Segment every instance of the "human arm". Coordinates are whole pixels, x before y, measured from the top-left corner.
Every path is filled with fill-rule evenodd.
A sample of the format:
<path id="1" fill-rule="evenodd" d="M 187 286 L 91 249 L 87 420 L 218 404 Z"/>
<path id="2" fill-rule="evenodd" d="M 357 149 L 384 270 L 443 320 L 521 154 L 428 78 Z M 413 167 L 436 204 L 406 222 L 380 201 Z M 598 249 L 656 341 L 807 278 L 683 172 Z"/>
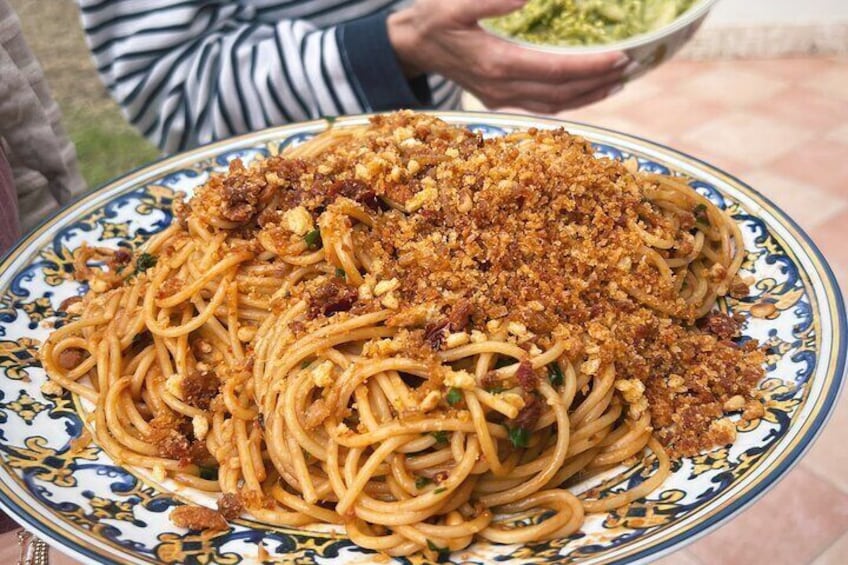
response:
<path id="1" fill-rule="evenodd" d="M 425 76 L 409 79 L 403 74 L 387 37 L 386 12 L 371 13 L 388 3 L 384 0 L 360 1 L 350 14 L 354 20 L 321 28 L 307 20 L 268 15 L 236 2 L 200 0 L 176 2 L 161 0 L 80 0 L 83 22 L 89 44 L 104 82 L 131 122 L 163 149 L 170 152 L 236 134 L 278 124 L 325 116 L 428 106 L 431 97 Z"/>
<path id="2" fill-rule="evenodd" d="M 524 5 L 526 0 L 419 0 L 410 6 L 391 15 L 388 20 L 389 36 L 400 61 L 409 76 L 431 72 L 438 73 L 456 82 L 477 97 L 489 108 L 518 107 L 541 113 L 551 113 L 584 105 L 602 99 L 620 86 L 622 75 L 629 60 L 620 52 L 582 56 L 559 56 L 518 46 L 489 34 L 478 25 L 479 20 L 508 13 Z"/>

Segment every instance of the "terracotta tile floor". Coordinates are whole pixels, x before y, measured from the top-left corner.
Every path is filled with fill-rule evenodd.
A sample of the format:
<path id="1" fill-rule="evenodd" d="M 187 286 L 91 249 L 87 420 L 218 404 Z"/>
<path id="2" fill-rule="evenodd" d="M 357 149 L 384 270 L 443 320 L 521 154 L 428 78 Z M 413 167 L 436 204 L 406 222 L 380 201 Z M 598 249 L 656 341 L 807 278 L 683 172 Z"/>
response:
<path id="1" fill-rule="evenodd" d="M 848 288 L 848 66 L 848 58 L 817 58 L 809 59 L 715 62 L 672 62 L 626 87 L 619 95 L 589 108 L 562 114 L 564 118 L 622 130 L 679 148 L 728 170 L 776 201 L 806 229 L 823 249 L 844 288 Z M 768 565 L 809 563 L 834 565 L 848 563 L 848 448 L 842 434 L 848 427 L 848 399 L 843 397 L 829 426 L 798 468 L 751 508 L 726 525 L 683 550 L 658 562 L 667 565 L 735 564 Z M 0 562 L 13 563 L 17 556 L 14 534 L 0 535 Z M 72 562 L 53 551 L 53 564 Z"/>

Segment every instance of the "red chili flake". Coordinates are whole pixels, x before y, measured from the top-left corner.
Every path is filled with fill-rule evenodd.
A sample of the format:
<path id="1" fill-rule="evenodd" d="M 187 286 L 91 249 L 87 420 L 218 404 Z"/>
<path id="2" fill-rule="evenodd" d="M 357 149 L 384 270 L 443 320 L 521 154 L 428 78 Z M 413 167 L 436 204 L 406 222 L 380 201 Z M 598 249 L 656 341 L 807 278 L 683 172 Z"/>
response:
<path id="1" fill-rule="evenodd" d="M 121 265 L 125 265 L 130 262 L 132 257 L 130 253 L 124 249 L 117 249 L 113 255 L 113 260 L 116 264 Z"/>
<path id="2" fill-rule="evenodd" d="M 720 312 L 712 312 L 700 320 L 699 325 L 703 328 L 724 340 L 728 340 L 738 335 L 740 326 L 739 322 L 727 315 Z"/>
<path id="3" fill-rule="evenodd" d="M 64 370 L 71 370 L 79 366 L 87 355 L 84 350 L 76 348 L 69 348 L 62 351 L 59 355 L 58 363 Z"/>
<path id="4" fill-rule="evenodd" d="M 311 318 L 314 318 L 321 314 L 328 317 L 336 313 L 349 311 L 352 308 L 358 297 L 358 293 L 357 289 L 344 283 L 336 278 L 332 278 L 317 289 L 310 299 L 309 313 Z"/>
<path id="5" fill-rule="evenodd" d="M 471 320 L 471 315 L 473 310 L 473 306 L 469 300 L 462 298 L 452 307 L 449 317 L 450 330 L 456 332 L 465 330 L 468 326 Z"/>
<path id="6" fill-rule="evenodd" d="M 538 377 L 534 372 L 531 363 L 525 359 L 520 362 L 515 376 L 523 390 L 530 392 L 534 390 L 538 387 Z"/>
<path id="7" fill-rule="evenodd" d="M 372 189 L 363 181 L 354 179 L 343 180 L 338 181 L 332 185 L 329 191 L 329 195 L 337 194 L 351 199 L 375 211 L 388 209 L 386 205 L 377 195 L 376 192 Z"/>
<path id="8" fill-rule="evenodd" d="M 542 410 L 542 404 L 538 397 L 534 395 L 528 395 L 525 399 L 525 405 L 519 412 L 517 416 L 513 421 L 514 425 L 512 427 L 520 428 L 528 431 L 532 431 L 540 418 Z"/>
<path id="9" fill-rule="evenodd" d="M 425 327 L 424 338 L 426 342 L 430 345 L 432 349 L 437 351 L 441 349 L 444 343 L 446 336 L 448 327 L 450 323 L 449 320 L 445 319 L 438 322 L 430 323 Z"/>

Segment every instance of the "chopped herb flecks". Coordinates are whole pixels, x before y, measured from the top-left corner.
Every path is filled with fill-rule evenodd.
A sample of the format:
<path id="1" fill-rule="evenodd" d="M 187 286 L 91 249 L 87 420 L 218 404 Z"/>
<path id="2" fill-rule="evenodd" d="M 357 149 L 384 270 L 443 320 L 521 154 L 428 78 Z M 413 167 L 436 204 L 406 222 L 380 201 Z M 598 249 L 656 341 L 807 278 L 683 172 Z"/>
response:
<path id="1" fill-rule="evenodd" d="M 433 482 L 431 478 L 420 476 L 415 479 L 415 486 L 417 490 L 421 490 L 425 487 Z"/>
<path id="2" fill-rule="evenodd" d="M 304 239 L 310 249 L 320 249 L 323 244 L 321 236 L 320 230 L 317 228 L 309 232 L 304 235 Z"/>
<path id="3" fill-rule="evenodd" d="M 529 446 L 529 438 L 530 434 L 526 429 L 519 427 L 514 428 L 508 428 L 508 436 L 510 441 L 514 447 L 518 447 L 523 448 Z"/>
<path id="4" fill-rule="evenodd" d="M 155 266 L 157 262 L 157 257 L 146 252 L 141 254 L 140 254 L 136 261 L 136 274 L 141 273 Z"/>
<path id="5" fill-rule="evenodd" d="M 427 540 L 428 549 L 437 553 L 437 559 L 439 563 L 447 561 L 450 555 L 450 548 L 443 548 L 436 545 L 431 540 Z"/>
<path id="6" fill-rule="evenodd" d="M 554 362 L 548 365 L 549 375 L 549 381 L 551 385 L 555 387 L 560 386 L 564 383 L 564 377 L 561 368 L 557 362 Z"/>
<path id="7" fill-rule="evenodd" d="M 448 431 L 435 431 L 430 434 L 436 439 L 437 443 L 442 444 L 447 443 L 449 438 L 448 437 Z"/>
<path id="8" fill-rule="evenodd" d="M 710 224 L 707 212 L 707 206 L 702 203 L 695 206 L 693 213 L 697 222 L 706 225 L 710 225 Z"/>
<path id="9" fill-rule="evenodd" d="M 497 361 L 495 365 L 495 369 L 498 369 L 512 365 L 516 363 L 516 360 L 510 357 L 500 357 Z"/>
<path id="10" fill-rule="evenodd" d="M 209 480 L 218 480 L 218 467 L 208 467 L 200 466 L 199 469 L 199 475 L 202 479 Z"/>

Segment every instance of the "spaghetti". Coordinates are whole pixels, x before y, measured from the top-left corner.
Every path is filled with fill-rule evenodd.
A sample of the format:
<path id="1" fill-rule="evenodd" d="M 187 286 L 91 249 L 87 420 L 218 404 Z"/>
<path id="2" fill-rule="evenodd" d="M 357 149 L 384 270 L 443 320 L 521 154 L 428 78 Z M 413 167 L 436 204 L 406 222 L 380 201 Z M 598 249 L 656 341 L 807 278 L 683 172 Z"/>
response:
<path id="1" fill-rule="evenodd" d="M 478 537 L 498 543 L 525 543 L 570 535 L 579 529 L 586 514 L 609 511 L 651 493 L 670 473 L 670 458 L 734 440 L 728 412 L 763 413 L 751 390 L 762 376 L 763 354 L 751 343 L 737 344 L 738 321 L 712 310 L 719 296 L 748 293 L 737 273 L 743 257 L 740 231 L 731 219 L 678 178 L 639 173 L 633 165 L 593 157 L 591 145 L 562 131 L 528 131 L 490 140 L 425 115 L 401 113 L 373 118 L 369 126 L 331 130 L 284 154 L 245 167 L 236 159 L 225 176 L 211 178 L 188 203 L 175 205 L 175 221 L 136 252 L 84 247 L 76 252 L 76 276 L 89 282 L 90 290 L 80 303 L 66 305 L 69 317 L 42 346 L 42 361 L 52 381 L 94 404 L 94 438 L 120 463 L 143 467 L 204 491 L 223 493 L 218 507 L 228 520 L 245 511 L 270 524 L 298 526 L 316 522 L 343 524 L 354 543 L 391 555 L 459 550 Z M 574 492 L 569 486 L 618 465 L 644 459 L 652 474 L 634 488 L 601 498 Z M 190 506 L 172 516 L 178 524 L 194 528 L 226 527 L 219 514 Z"/>

